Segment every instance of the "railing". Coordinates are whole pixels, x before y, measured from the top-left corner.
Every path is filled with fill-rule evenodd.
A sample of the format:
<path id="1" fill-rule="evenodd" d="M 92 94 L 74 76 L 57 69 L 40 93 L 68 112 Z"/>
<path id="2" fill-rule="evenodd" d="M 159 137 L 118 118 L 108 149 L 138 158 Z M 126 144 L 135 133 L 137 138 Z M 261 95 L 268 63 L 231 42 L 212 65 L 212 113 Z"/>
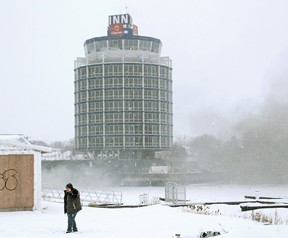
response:
<path id="1" fill-rule="evenodd" d="M 170 67 L 172 67 L 172 61 L 168 56 L 162 57 L 155 53 L 132 51 L 126 51 L 126 53 L 119 53 L 119 51 L 108 51 L 104 53 L 103 52 L 94 54 L 89 56 L 86 60 L 86 58 L 77 58 L 74 62 L 74 67 L 75 69 L 80 67 L 94 64 L 113 63 L 137 63 L 158 64 Z"/>
<path id="2" fill-rule="evenodd" d="M 186 202 L 186 188 L 185 186 L 181 186 L 178 184 L 174 182 L 168 182 L 166 183 L 165 184 L 165 202 L 176 204 L 185 204 Z"/>
<path id="3" fill-rule="evenodd" d="M 81 200 L 83 203 L 92 204 L 109 204 L 118 205 L 122 204 L 122 192 L 108 191 L 97 191 L 93 189 L 84 189 L 80 191 Z M 54 201 L 59 202 L 63 202 L 64 196 L 64 190 L 62 189 L 56 188 L 52 186 L 43 186 L 42 189 L 42 196 L 43 200 Z"/>

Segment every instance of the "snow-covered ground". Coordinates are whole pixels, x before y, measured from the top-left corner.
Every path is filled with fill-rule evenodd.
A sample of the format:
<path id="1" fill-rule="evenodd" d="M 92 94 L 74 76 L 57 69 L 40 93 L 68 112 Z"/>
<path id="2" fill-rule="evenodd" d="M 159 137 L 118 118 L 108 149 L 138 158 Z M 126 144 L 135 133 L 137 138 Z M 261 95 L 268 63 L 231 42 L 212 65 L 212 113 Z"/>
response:
<path id="1" fill-rule="evenodd" d="M 138 208 L 94 208 L 84 207 L 82 211 L 77 215 L 77 220 L 79 232 L 71 234 L 65 234 L 67 219 L 63 212 L 63 204 L 44 201 L 43 204 L 43 210 L 31 212 L 4 212 L 0 213 L 0 234 L 2 238 L 19 237 L 31 238 L 48 237 L 82 237 L 125 238 L 129 237 L 134 238 L 148 237 L 163 238 L 173 237 L 176 233 L 181 234 L 181 237 L 198 238 L 201 231 L 219 231 L 223 234 L 217 237 L 236 238 L 253 238 L 257 237 L 262 238 L 288 237 L 288 227 L 286 224 L 288 217 L 288 209 L 271 209 L 264 209 L 259 212 L 275 218 L 275 214 L 281 221 L 278 225 L 268 225 L 250 220 L 252 212 L 241 212 L 239 205 L 235 206 L 223 205 L 212 205 L 207 208 L 207 213 L 214 215 L 195 214 L 192 210 L 179 207 L 177 208 L 172 208 L 162 203 L 150 206 Z M 187 188 L 187 198 L 194 202 L 221 201 L 243 201 L 245 195 L 273 196 L 288 197 L 288 186 L 279 185 L 261 186 L 209 185 L 192 185 Z M 123 187 L 109 189 L 123 192 L 123 201 L 125 205 L 139 203 L 139 194 L 148 193 L 151 200 L 155 197 L 164 197 L 164 188 L 160 187 Z"/>

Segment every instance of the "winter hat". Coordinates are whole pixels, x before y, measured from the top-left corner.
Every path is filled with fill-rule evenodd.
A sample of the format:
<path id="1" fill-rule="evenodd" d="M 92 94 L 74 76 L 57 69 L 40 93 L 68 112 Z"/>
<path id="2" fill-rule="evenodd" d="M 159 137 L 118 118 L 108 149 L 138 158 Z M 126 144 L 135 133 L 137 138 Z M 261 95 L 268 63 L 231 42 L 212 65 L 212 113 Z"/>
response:
<path id="1" fill-rule="evenodd" d="M 73 189 L 73 185 L 70 183 L 69 182 L 66 186 L 66 188 L 68 188 Z"/>

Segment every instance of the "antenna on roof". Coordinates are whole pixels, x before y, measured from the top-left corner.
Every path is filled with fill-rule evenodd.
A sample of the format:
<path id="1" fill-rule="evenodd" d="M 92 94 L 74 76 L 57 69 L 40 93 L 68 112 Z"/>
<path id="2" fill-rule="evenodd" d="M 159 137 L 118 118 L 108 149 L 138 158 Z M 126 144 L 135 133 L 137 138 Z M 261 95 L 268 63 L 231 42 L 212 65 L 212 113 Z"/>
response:
<path id="1" fill-rule="evenodd" d="M 126 5 L 125 10 L 126 8 L 126 13 L 128 13 L 128 7 Z"/>

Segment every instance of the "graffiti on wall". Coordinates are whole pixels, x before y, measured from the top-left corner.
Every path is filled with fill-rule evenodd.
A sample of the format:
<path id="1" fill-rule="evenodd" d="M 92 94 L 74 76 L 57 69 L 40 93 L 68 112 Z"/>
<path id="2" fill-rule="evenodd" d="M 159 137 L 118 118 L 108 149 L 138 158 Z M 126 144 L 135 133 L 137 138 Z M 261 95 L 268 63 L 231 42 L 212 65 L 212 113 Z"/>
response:
<path id="1" fill-rule="evenodd" d="M 9 169 L 0 174 L 0 191 L 7 189 L 9 191 L 13 191 L 17 188 L 18 184 L 18 180 L 16 176 L 17 175 L 17 171 L 14 169 Z"/>

